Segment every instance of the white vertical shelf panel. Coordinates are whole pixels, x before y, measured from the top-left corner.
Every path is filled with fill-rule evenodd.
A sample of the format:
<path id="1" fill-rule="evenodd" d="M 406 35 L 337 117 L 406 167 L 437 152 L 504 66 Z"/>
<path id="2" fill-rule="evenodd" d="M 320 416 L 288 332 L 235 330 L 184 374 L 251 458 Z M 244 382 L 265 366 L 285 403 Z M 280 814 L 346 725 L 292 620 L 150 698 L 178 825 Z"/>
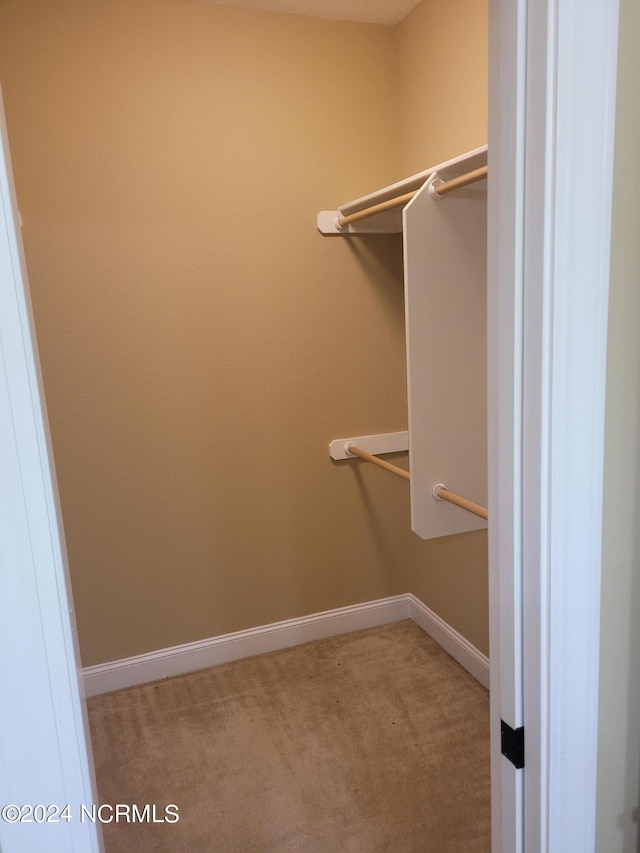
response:
<path id="1" fill-rule="evenodd" d="M 476 503 L 487 506 L 487 448 L 486 285 L 486 183 L 455 192 L 439 200 L 431 197 L 428 186 L 436 176 L 447 179 L 481 165 L 461 157 L 455 169 L 434 175 L 403 211 L 409 423 L 409 445 L 412 530 L 423 540 L 487 527 L 483 520 L 459 508 L 433 499 L 432 488 L 439 483 Z"/>

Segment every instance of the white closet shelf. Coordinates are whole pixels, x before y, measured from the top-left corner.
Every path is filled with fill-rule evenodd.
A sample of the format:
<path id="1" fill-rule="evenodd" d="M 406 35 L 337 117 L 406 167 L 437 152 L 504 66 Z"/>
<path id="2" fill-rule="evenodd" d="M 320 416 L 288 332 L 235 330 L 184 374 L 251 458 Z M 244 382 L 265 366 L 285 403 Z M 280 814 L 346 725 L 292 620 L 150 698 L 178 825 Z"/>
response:
<path id="1" fill-rule="evenodd" d="M 485 145 L 378 190 L 361 198 L 340 205 L 337 210 L 322 211 L 318 214 L 317 223 L 318 230 L 323 234 L 329 236 L 345 236 L 357 234 L 370 234 L 401 233 L 403 229 L 402 212 L 413 196 L 429 179 L 447 181 L 487 165 L 487 146 Z M 378 206 L 382 209 L 360 220 L 340 225 L 339 220 Z M 467 192 L 486 191 L 486 179 L 464 190 Z"/>

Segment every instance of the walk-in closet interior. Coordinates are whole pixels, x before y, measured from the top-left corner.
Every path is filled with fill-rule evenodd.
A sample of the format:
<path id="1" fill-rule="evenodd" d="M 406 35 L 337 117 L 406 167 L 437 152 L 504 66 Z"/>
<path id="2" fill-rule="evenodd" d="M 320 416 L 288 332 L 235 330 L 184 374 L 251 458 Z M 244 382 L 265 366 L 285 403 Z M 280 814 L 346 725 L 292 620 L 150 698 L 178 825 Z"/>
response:
<path id="1" fill-rule="evenodd" d="M 487 0 L 419 0 L 390 20 L 348 20 L 188 0 L 0 0 L 0 74 L 83 664 L 92 676 L 89 694 L 120 687 L 117 662 L 135 660 L 129 670 L 160 678 L 164 649 L 194 649 L 218 638 L 284 636 L 281 646 L 310 639 L 306 625 L 339 625 L 334 634 L 374 625 L 377 612 L 416 618 L 439 642 L 459 643 L 477 663 L 489 655 L 486 520 L 431 493 L 437 483 L 486 508 L 485 260 L 486 180 L 436 198 L 438 184 L 487 165 Z M 403 207 L 340 226 L 337 219 L 410 191 Z M 410 483 L 349 451 L 363 437 L 362 448 L 411 473 Z M 390 433 L 400 444 L 380 445 Z"/>

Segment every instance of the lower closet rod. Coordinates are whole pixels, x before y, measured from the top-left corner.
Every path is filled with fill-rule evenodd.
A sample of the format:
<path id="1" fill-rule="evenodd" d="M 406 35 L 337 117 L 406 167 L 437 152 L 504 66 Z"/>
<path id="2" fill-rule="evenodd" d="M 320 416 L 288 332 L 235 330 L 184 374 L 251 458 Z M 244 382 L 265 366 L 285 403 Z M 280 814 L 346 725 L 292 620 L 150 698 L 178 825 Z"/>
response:
<path id="1" fill-rule="evenodd" d="M 410 480 L 410 474 L 409 472 L 359 448 L 352 443 L 348 443 L 346 447 L 348 452 L 376 465 L 406 480 Z"/>
<path id="2" fill-rule="evenodd" d="M 432 489 L 433 498 L 447 501 L 488 521 L 488 511 L 487 509 L 448 490 L 444 484 L 438 484 Z"/>
<path id="3" fill-rule="evenodd" d="M 433 489 L 433 495 L 434 499 L 447 501 L 488 521 L 488 510 L 481 506 L 448 490 L 444 484 L 437 484 Z M 374 464 L 406 480 L 410 480 L 410 474 L 409 472 L 359 448 L 352 443 L 348 443 L 345 448 L 349 453 Z"/>

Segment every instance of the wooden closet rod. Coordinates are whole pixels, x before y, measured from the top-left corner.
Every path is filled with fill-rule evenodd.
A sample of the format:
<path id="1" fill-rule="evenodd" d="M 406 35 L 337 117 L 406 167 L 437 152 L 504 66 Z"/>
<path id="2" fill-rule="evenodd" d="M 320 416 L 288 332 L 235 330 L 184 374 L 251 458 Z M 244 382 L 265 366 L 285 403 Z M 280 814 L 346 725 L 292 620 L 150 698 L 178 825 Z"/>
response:
<path id="1" fill-rule="evenodd" d="M 403 206 L 409 202 L 419 190 L 415 190 L 363 209 L 354 213 L 338 217 L 337 224 L 341 229 L 352 223 L 357 222 L 374 215 Z M 482 180 L 488 176 L 488 166 L 484 166 L 439 184 L 432 185 L 432 191 L 439 196 L 444 196 L 455 190 Z"/>
<path id="2" fill-rule="evenodd" d="M 469 185 L 482 180 L 487 177 L 488 171 L 488 166 L 484 166 L 439 184 L 432 184 L 431 188 L 434 194 L 439 196 L 443 196 L 455 190 Z"/>
<path id="3" fill-rule="evenodd" d="M 350 442 L 346 448 L 348 452 L 376 465 L 406 480 L 410 480 L 410 474 L 409 472 L 359 448 Z"/>
<path id="4" fill-rule="evenodd" d="M 437 484 L 433 489 L 433 495 L 435 499 L 445 500 L 482 518 L 488 521 L 488 510 L 485 508 L 462 497 L 448 490 L 444 484 Z"/>
<path id="5" fill-rule="evenodd" d="M 409 202 L 419 190 L 415 190 L 407 193 L 363 209 L 352 214 L 338 217 L 337 222 L 339 227 L 345 227 L 351 223 L 356 222 L 376 214 L 402 206 Z"/>
<path id="6" fill-rule="evenodd" d="M 433 498 L 447 501 L 488 521 L 488 510 L 481 506 L 448 490 L 444 484 L 437 484 L 433 489 Z M 348 443 L 346 449 L 349 453 L 374 464 L 408 481 L 410 480 L 410 473 L 407 471 L 359 448 L 352 443 Z"/>

